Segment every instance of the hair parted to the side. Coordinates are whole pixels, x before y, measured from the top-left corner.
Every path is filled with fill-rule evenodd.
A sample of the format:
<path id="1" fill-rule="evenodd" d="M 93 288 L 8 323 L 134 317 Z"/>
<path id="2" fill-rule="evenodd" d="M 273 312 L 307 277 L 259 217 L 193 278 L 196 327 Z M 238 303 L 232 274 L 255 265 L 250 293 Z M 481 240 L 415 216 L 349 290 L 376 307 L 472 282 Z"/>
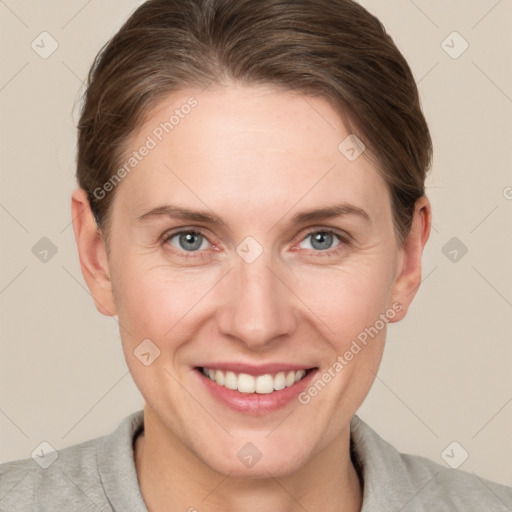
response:
<path id="1" fill-rule="evenodd" d="M 87 192 L 93 213 L 105 239 L 109 238 L 111 205 L 116 188 L 99 199 L 94 195 L 117 171 L 127 150 L 131 135 L 138 129 L 150 110 L 171 93 L 190 87 L 206 87 L 211 84 L 268 85 L 305 95 L 325 98 L 339 114 L 348 130 L 364 142 L 366 151 L 389 187 L 397 242 L 401 244 L 410 230 L 416 200 L 424 195 L 424 182 L 432 161 L 432 143 L 428 127 L 421 109 L 417 87 L 408 64 L 379 20 L 353 0 L 169 0 L 149 0 L 139 7 L 97 55 L 89 74 L 78 127 L 77 183 Z"/>

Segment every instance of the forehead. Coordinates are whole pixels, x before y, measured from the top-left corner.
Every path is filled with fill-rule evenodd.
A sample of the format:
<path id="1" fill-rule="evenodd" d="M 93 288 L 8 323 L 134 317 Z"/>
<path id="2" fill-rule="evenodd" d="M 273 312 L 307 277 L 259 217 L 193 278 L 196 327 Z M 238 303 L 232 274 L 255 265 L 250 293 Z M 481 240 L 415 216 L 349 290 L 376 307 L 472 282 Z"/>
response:
<path id="1" fill-rule="evenodd" d="M 171 94 L 148 113 L 143 124 L 131 139 L 125 163 L 133 152 L 143 153 L 122 183 L 121 202 L 139 215 L 145 209 L 181 199 L 200 207 L 202 199 L 218 207 L 228 197 L 234 205 L 261 209 L 261 214 L 278 203 L 289 207 L 300 201 L 302 207 L 347 200 L 369 210 L 386 207 L 387 187 L 375 168 L 363 155 L 351 162 L 339 148 L 349 135 L 340 117 L 325 100 L 263 87 L 234 86 L 203 90 L 190 89 Z"/>

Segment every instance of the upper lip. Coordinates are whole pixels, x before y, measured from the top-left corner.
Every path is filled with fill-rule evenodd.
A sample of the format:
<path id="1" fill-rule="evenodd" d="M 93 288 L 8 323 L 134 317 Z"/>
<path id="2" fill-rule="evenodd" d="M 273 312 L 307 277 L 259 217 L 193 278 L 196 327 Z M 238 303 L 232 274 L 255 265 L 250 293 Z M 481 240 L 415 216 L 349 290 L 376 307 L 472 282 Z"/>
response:
<path id="1" fill-rule="evenodd" d="M 315 368 L 313 365 L 307 365 L 284 363 L 269 363 L 261 365 L 257 365 L 237 362 L 213 362 L 211 363 L 206 363 L 198 365 L 199 368 L 205 367 L 213 370 L 230 371 L 236 373 L 243 373 L 255 376 L 270 374 L 274 374 L 282 371 L 284 372 L 304 370 Z"/>

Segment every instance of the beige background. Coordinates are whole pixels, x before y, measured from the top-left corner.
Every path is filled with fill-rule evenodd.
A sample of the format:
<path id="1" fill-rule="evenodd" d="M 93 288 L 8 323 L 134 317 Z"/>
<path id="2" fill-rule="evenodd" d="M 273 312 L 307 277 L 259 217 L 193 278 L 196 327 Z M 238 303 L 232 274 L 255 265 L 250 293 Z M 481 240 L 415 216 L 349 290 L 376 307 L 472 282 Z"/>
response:
<path id="1" fill-rule="evenodd" d="M 512 173 L 510 149 L 512 139 L 511 0 L 471 0 L 366 0 L 362 3 L 381 19 L 408 60 L 419 83 L 424 109 L 434 138 L 435 160 L 426 191 L 433 205 L 434 225 L 424 256 L 424 281 L 405 321 L 389 326 L 387 348 L 378 378 L 359 415 L 401 451 L 423 455 L 445 465 L 440 453 L 454 440 L 459 443 L 451 457 L 460 457 L 464 448 L 470 455 L 460 468 L 512 486 Z M 74 186 L 75 129 L 80 88 L 95 54 L 140 1 L 56 0 L 47 1 L 7 0 L 0 3 L 2 63 L 0 71 L 1 155 L 0 219 L 2 234 L 0 285 L 1 324 L 0 391 L 1 461 L 27 457 L 43 439 L 58 449 L 111 432 L 126 415 L 142 406 L 143 401 L 130 377 L 121 350 L 116 320 L 98 314 L 82 278 L 70 218 L 70 194 Z M 470 44 L 467 50 L 456 59 L 447 54 L 441 44 L 455 30 Z M 44 60 L 30 45 L 45 30 L 59 43 L 56 51 Z M 50 238 L 58 252 L 44 263 L 31 250 L 42 237 Z M 454 263 L 442 250 L 454 236 L 469 250 Z M 452 54 L 462 48 L 463 40 L 451 35 L 445 43 Z"/>

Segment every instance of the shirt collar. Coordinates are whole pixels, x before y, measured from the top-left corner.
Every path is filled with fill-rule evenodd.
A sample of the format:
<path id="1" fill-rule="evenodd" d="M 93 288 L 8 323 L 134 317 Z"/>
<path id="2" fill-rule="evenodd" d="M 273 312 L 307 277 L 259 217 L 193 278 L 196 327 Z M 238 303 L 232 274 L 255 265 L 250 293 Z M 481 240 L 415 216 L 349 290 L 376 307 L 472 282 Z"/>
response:
<path id="1" fill-rule="evenodd" d="M 402 510 L 417 494 L 419 490 L 412 484 L 410 475 L 400 453 L 393 446 L 383 439 L 370 427 L 356 415 L 352 419 L 350 424 L 351 440 L 357 460 L 362 469 L 363 479 L 363 502 L 361 512 L 368 512 L 396 510 Z"/>
<path id="2" fill-rule="evenodd" d="M 139 433 L 143 430 L 143 410 L 139 410 L 125 418 L 113 434 L 104 437 L 98 448 L 98 469 L 103 486 L 108 499 L 114 511 L 119 512 L 129 511 L 134 512 L 148 512 L 140 490 L 135 464 L 134 441 Z"/>
<path id="3" fill-rule="evenodd" d="M 360 467 L 363 481 L 363 503 L 361 512 L 372 512 L 376 510 L 398 510 L 414 496 L 410 484 L 410 478 L 398 451 L 383 439 L 355 414 L 350 423 L 352 457 Z M 98 470 L 108 499 L 114 511 L 148 512 L 140 490 L 135 464 L 134 443 L 137 436 L 143 429 L 143 410 L 139 410 L 126 417 L 113 434 L 104 437 L 98 448 Z"/>

